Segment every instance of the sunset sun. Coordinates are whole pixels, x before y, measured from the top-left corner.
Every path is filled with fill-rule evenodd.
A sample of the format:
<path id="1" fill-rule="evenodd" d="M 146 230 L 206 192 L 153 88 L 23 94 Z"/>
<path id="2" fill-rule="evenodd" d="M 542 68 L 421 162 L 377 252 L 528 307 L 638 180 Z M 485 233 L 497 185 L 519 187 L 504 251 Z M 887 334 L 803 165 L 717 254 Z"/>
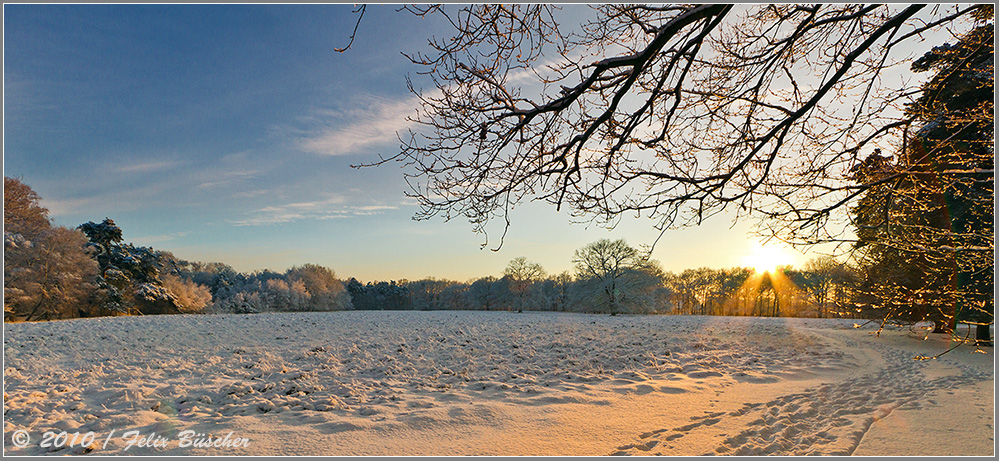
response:
<path id="1" fill-rule="evenodd" d="M 772 272 L 779 266 L 789 264 L 791 259 L 783 250 L 776 246 L 768 245 L 766 246 L 759 246 L 755 248 L 751 254 L 745 257 L 743 263 L 747 266 L 751 267 L 758 273 Z"/>

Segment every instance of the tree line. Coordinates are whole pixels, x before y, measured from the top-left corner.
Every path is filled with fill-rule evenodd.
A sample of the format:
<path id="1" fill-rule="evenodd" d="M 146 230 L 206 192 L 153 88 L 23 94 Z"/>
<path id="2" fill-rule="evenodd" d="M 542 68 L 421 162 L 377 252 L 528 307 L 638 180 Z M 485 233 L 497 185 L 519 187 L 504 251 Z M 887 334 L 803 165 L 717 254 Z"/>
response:
<path id="1" fill-rule="evenodd" d="M 281 273 L 264 270 L 245 275 L 222 263 L 187 262 L 169 252 L 123 242 L 123 230 L 111 219 L 84 223 L 74 229 L 52 225 L 37 193 L 17 179 L 4 177 L 4 319 L 27 321 L 113 315 L 137 315 L 219 312 L 308 311 L 351 309 L 350 297 L 331 269 L 313 264 L 298 266 Z"/>
<path id="2" fill-rule="evenodd" d="M 184 261 L 167 251 L 125 243 L 122 229 L 111 219 L 84 223 L 74 229 L 52 225 L 38 195 L 20 180 L 5 177 L 5 247 L 4 296 L 5 320 L 41 320 L 112 315 L 199 313 L 251 313 L 276 311 L 395 310 L 448 310 L 563 311 L 617 314 L 679 314 L 836 317 L 861 315 L 851 303 L 858 286 L 857 271 L 829 257 L 812 260 L 802 269 L 783 267 L 773 273 L 757 274 L 751 269 L 690 269 L 677 274 L 663 271 L 659 262 L 621 240 L 598 240 L 574 252 L 574 270 L 551 275 L 540 265 L 523 257 L 513 258 L 499 277 L 487 276 L 463 282 L 430 278 L 420 280 L 378 281 L 340 280 L 332 269 L 314 264 L 299 265 L 282 273 L 266 270 L 243 274 L 225 263 Z"/>

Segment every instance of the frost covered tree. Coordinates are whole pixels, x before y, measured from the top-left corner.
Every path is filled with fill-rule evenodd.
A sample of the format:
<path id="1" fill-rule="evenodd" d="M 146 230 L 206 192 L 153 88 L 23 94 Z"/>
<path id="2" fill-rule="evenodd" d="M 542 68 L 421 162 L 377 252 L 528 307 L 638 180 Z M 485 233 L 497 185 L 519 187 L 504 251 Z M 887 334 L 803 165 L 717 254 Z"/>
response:
<path id="1" fill-rule="evenodd" d="M 336 277 L 334 272 L 329 268 L 313 264 L 307 264 L 302 266 L 294 267 L 286 272 L 286 276 L 290 283 L 294 284 L 300 282 L 308 294 L 308 310 L 320 311 L 339 310 L 351 309 L 351 299 L 343 285 Z"/>
<path id="2" fill-rule="evenodd" d="M 173 296 L 172 303 L 180 313 L 202 313 L 207 306 L 211 305 L 213 299 L 210 289 L 191 280 L 182 278 L 171 274 L 166 274 L 162 276 L 162 282 L 163 288 Z"/>
<path id="3" fill-rule="evenodd" d="M 204 263 L 200 262 L 191 262 L 188 271 L 188 275 L 194 282 L 209 288 L 214 299 L 221 299 L 230 296 L 234 286 L 240 283 L 245 277 L 237 272 L 232 266 L 223 263 L 215 262 Z"/>
<path id="4" fill-rule="evenodd" d="M 570 272 L 565 271 L 546 279 L 542 283 L 542 291 L 549 305 L 549 310 L 556 311 L 565 311 L 570 309 L 570 294 L 575 281 Z"/>
<path id="5" fill-rule="evenodd" d="M 415 310 L 432 310 L 441 309 L 443 305 L 442 300 L 443 295 L 448 291 L 448 287 L 457 283 L 449 280 L 441 280 L 433 278 L 427 278 L 425 279 L 408 282 L 406 285 L 409 291 L 411 308 Z"/>
<path id="6" fill-rule="evenodd" d="M 4 263 L 4 302 L 5 318 L 11 317 L 28 321 L 78 317 L 85 308 L 94 292 L 98 266 L 85 249 L 86 237 L 78 231 L 61 227 L 55 227 L 36 233 L 32 242 L 19 235 L 5 232 Z"/>
<path id="7" fill-rule="evenodd" d="M 87 309 L 89 301 L 94 292 L 97 265 L 85 249 L 86 239 L 80 232 L 62 227 L 53 227 L 48 218 L 48 210 L 41 205 L 41 197 L 28 186 L 20 181 L 4 176 L 4 303 L 5 319 L 12 318 L 27 320 L 51 319 L 75 317 Z"/>
<path id="8" fill-rule="evenodd" d="M 265 282 L 263 296 L 267 303 L 267 310 L 274 311 L 303 311 L 308 310 L 308 304 L 311 297 L 304 284 L 301 280 L 295 280 L 289 281 L 283 278 L 269 279 Z"/>
<path id="9" fill-rule="evenodd" d="M 510 261 L 504 271 L 504 279 L 507 281 L 509 290 L 517 297 L 516 309 L 533 308 L 538 308 L 542 302 L 538 299 L 542 293 L 535 289 L 535 284 L 539 282 L 546 277 L 546 273 L 542 266 L 539 264 L 528 261 L 526 257 L 517 257 Z"/>
<path id="10" fill-rule="evenodd" d="M 352 309 L 351 293 L 347 289 L 353 289 L 355 280 L 347 283 L 347 288 L 336 277 L 333 269 L 313 264 L 294 267 L 282 273 L 266 270 L 245 274 L 237 272 L 227 265 L 219 263 L 191 263 L 190 279 L 211 287 L 212 299 L 212 311 L 223 313 L 255 313 L 267 311 L 327 311 Z"/>
<path id="11" fill-rule="evenodd" d="M 855 273 L 850 267 L 830 256 L 822 256 L 808 260 L 802 271 L 795 271 L 790 277 L 796 286 L 807 293 L 816 308 L 818 317 L 823 318 L 829 317 L 834 313 L 842 313 L 849 300 L 848 294 L 851 288 L 856 282 Z"/>
<path id="12" fill-rule="evenodd" d="M 501 280 L 491 276 L 487 276 L 474 280 L 470 285 L 467 292 L 468 305 L 470 309 L 481 310 L 494 310 L 501 304 L 503 292 L 509 289 L 508 284 L 502 284 Z"/>
<path id="13" fill-rule="evenodd" d="M 41 205 L 41 197 L 27 185 L 17 179 L 4 176 L 4 233 L 18 234 L 29 240 L 34 239 L 37 235 L 50 229 L 51 225 L 48 218 L 48 210 Z"/>
<path id="14" fill-rule="evenodd" d="M 578 302 L 594 310 L 614 314 L 637 310 L 643 311 L 651 306 L 655 289 L 661 286 L 663 274 L 657 263 L 648 259 L 646 255 L 629 245 L 623 240 L 612 241 L 607 239 L 602 239 L 585 246 L 575 252 L 573 262 L 576 269 L 576 286 Z"/>

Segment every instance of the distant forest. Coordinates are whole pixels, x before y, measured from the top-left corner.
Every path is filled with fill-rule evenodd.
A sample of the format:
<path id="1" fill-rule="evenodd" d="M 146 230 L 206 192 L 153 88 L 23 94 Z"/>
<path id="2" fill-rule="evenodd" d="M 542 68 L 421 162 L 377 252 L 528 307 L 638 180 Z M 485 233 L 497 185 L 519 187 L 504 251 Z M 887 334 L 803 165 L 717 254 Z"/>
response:
<path id="1" fill-rule="evenodd" d="M 114 315 L 198 313 L 249 313 L 283 311 L 389 310 L 447 310 L 562 311 L 619 314 L 678 314 L 832 317 L 856 317 L 868 314 L 865 305 L 854 302 L 862 280 L 859 271 L 828 256 L 811 260 L 802 268 L 782 267 L 772 273 L 756 273 L 750 268 L 715 269 L 709 268 L 689 269 L 677 274 L 663 271 L 658 263 L 624 241 L 598 240 L 574 252 L 574 271 L 550 275 L 541 266 L 522 257 L 512 259 L 503 274 L 464 281 L 434 279 L 361 282 L 355 278 L 338 278 L 332 269 L 309 263 L 280 273 L 267 270 L 241 274 L 225 263 L 185 261 L 166 251 L 124 243 L 123 230 L 111 219 L 84 223 L 73 229 L 52 225 L 40 196 L 18 179 L 5 177 L 4 203 L 5 321 L 28 321 Z"/>

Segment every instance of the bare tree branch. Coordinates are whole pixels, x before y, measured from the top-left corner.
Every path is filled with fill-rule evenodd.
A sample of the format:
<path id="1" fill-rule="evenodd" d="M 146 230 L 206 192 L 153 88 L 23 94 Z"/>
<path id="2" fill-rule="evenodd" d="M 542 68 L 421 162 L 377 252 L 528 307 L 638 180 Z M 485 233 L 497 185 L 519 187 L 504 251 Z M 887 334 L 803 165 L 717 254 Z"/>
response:
<path id="1" fill-rule="evenodd" d="M 353 11 L 353 13 L 358 15 L 354 28 L 350 36 L 348 44 L 342 48 L 334 48 L 335 52 L 342 53 L 350 49 L 355 39 L 356 34 L 359 26 L 363 18 L 366 8 L 366 4 L 362 4 Z"/>
<path id="2" fill-rule="evenodd" d="M 914 86 L 886 81 L 888 70 L 907 64 L 920 33 L 959 28 L 981 13 L 983 7 L 928 8 L 924 5 L 709 5 L 687 6 L 606 5 L 593 7 L 595 18 L 570 31 L 559 24 L 559 9 L 548 5 L 486 5 L 456 6 L 403 7 L 415 15 L 442 14 L 454 28 L 454 36 L 430 39 L 428 51 L 406 55 L 434 87 L 430 90 L 411 88 L 423 107 L 412 119 L 419 127 L 401 137 L 401 152 L 377 163 L 396 161 L 405 164 L 411 195 L 422 205 L 416 219 L 465 217 L 483 235 L 497 217 L 504 235 L 509 229 L 512 206 L 530 199 L 569 209 L 575 217 L 613 226 L 622 215 L 633 213 L 650 217 L 659 231 L 693 225 L 734 206 L 742 219 L 750 215 L 771 221 L 764 227 L 781 239 L 806 245 L 841 238 L 827 225 L 835 219 L 845 223 L 846 207 L 876 183 L 856 184 L 851 172 L 872 148 L 906 147 L 901 140 L 914 120 L 902 113 L 917 92 Z"/>

